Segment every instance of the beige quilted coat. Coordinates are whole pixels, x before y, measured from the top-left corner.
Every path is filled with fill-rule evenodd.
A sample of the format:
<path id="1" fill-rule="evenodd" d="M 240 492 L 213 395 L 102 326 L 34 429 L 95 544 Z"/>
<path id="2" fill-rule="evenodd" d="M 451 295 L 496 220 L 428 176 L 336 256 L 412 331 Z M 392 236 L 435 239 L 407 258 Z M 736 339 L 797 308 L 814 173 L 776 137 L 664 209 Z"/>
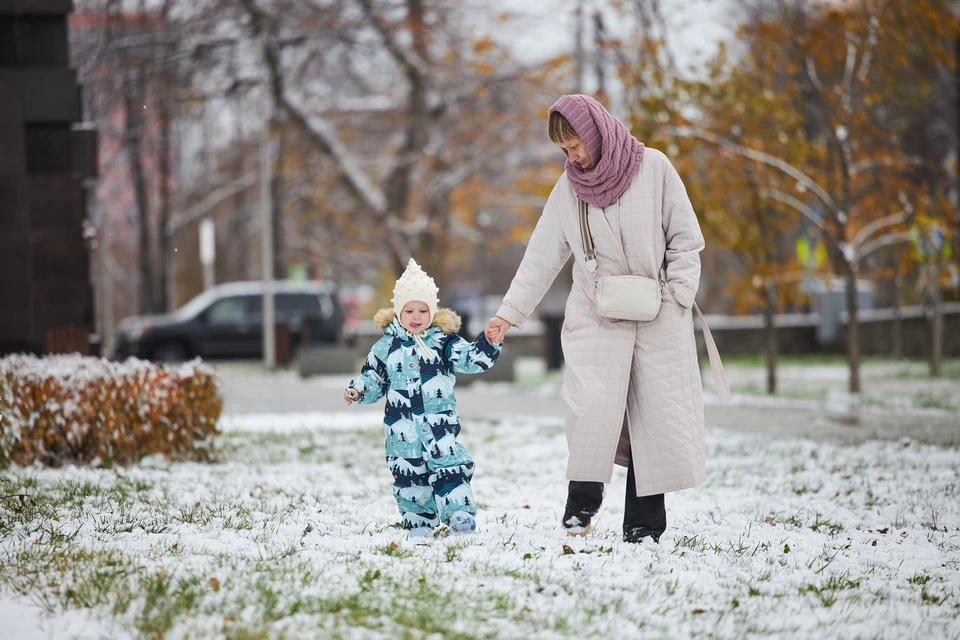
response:
<path id="1" fill-rule="evenodd" d="M 704 412 L 692 310 L 701 270 L 699 252 L 705 247 L 702 233 L 682 181 L 664 153 L 646 147 L 636 178 L 616 203 L 604 209 L 590 205 L 588 219 L 598 257 L 598 275 L 630 274 L 656 278 L 665 259 L 667 284 L 659 316 L 651 322 L 616 321 L 603 318 L 595 311 L 592 280 L 585 266 L 580 234 L 577 200 L 565 174 L 560 177 L 547 202 L 517 272 L 497 314 L 519 328 L 532 313 L 569 257 L 574 255 L 573 285 L 566 304 L 562 343 L 566 365 L 563 392 L 567 406 L 566 433 L 570 452 L 566 477 L 570 480 L 610 482 L 614 463 L 626 466 L 631 447 L 639 497 L 693 487 L 705 481 Z"/>

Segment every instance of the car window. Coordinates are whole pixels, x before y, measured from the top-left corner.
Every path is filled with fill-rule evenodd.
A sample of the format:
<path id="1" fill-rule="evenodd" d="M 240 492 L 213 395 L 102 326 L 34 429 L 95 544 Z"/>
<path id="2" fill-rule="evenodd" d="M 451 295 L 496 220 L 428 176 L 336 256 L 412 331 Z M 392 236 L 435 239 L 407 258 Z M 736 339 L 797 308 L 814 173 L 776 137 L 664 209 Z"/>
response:
<path id="1" fill-rule="evenodd" d="M 213 290 L 207 290 L 192 299 L 182 307 L 173 313 L 180 320 L 192 320 L 205 309 L 209 307 L 211 303 L 216 297 Z"/>
<path id="2" fill-rule="evenodd" d="M 222 299 L 212 305 L 207 313 L 207 319 L 210 324 L 223 324 L 240 323 L 249 321 L 248 299 L 240 296 Z"/>
<path id="3" fill-rule="evenodd" d="M 276 296 L 275 300 L 276 310 L 283 313 L 298 312 L 303 314 L 319 312 L 321 307 L 318 296 L 314 294 L 281 294 Z"/>
<path id="4" fill-rule="evenodd" d="M 285 322 L 297 318 L 303 319 L 308 316 L 324 315 L 320 299 L 317 294 L 297 293 L 274 293 L 274 310 L 276 321 Z M 251 304 L 251 315 L 256 317 L 257 321 L 261 321 L 262 315 L 262 296 L 258 296 Z"/>

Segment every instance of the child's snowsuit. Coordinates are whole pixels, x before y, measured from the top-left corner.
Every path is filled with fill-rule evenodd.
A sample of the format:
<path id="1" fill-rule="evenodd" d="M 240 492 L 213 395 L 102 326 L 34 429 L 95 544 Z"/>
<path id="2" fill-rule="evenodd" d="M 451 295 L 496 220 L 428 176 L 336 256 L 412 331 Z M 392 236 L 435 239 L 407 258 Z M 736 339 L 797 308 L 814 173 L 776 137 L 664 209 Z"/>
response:
<path id="1" fill-rule="evenodd" d="M 398 322 L 393 309 L 383 309 L 374 316 L 377 326 L 384 329 L 384 335 L 372 348 L 359 375 L 347 385 L 360 393 L 359 403 L 370 404 L 387 395 L 383 428 L 386 436 L 386 459 L 394 479 L 394 495 L 406 529 L 425 527 L 434 528 L 441 523 L 450 524 L 450 516 L 460 510 L 476 516 L 476 507 L 469 482 L 474 472 L 474 462 L 458 439 L 461 428 L 454 395 L 455 373 L 480 373 L 492 367 L 499 357 L 503 345 L 489 343 L 482 332 L 471 344 L 456 334 L 460 326 L 459 316 L 447 309 L 438 309 L 429 328 L 421 333 L 421 339 L 438 354 L 436 359 L 427 360 L 417 347 L 413 338 Z"/>

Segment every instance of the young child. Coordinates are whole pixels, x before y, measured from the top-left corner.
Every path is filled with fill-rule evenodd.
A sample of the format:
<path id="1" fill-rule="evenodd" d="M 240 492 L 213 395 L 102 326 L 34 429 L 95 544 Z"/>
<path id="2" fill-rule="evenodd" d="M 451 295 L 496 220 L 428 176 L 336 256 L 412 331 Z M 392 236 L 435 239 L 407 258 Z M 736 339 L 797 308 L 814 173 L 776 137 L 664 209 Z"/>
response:
<path id="1" fill-rule="evenodd" d="M 483 332 L 471 344 L 457 335 L 461 323 L 458 315 L 448 309 L 438 308 L 438 287 L 412 258 L 393 291 L 393 308 L 381 309 L 374 317 L 376 326 L 384 330 L 384 336 L 372 347 L 359 376 L 351 380 L 344 393 L 345 402 L 371 404 L 387 395 L 383 428 L 386 436 L 386 460 L 394 478 L 394 493 L 404 526 L 412 537 L 427 536 L 442 522 L 454 531 L 466 534 L 475 530 L 476 507 L 470 484 L 474 469 L 474 462 L 458 438 L 461 429 L 454 396 L 455 373 L 478 373 L 488 370 L 498 359 L 502 345 L 488 342 Z"/>

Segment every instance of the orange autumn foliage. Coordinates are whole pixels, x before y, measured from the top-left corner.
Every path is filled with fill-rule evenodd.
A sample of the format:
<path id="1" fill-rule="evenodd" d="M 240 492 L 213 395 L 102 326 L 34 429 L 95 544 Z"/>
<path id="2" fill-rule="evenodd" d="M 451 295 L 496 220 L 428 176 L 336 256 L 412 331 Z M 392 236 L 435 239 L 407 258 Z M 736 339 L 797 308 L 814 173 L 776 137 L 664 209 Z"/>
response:
<path id="1" fill-rule="evenodd" d="M 52 466 L 67 464 L 131 464 L 146 456 L 160 454 L 171 460 L 210 461 L 214 456 L 213 437 L 217 434 L 216 423 L 222 408 L 222 400 L 214 371 L 197 361 L 171 369 L 135 359 L 122 363 L 75 355 L 44 357 L 14 355 L 0 360 L 0 467 L 12 463 L 24 466 L 38 462 Z"/>

